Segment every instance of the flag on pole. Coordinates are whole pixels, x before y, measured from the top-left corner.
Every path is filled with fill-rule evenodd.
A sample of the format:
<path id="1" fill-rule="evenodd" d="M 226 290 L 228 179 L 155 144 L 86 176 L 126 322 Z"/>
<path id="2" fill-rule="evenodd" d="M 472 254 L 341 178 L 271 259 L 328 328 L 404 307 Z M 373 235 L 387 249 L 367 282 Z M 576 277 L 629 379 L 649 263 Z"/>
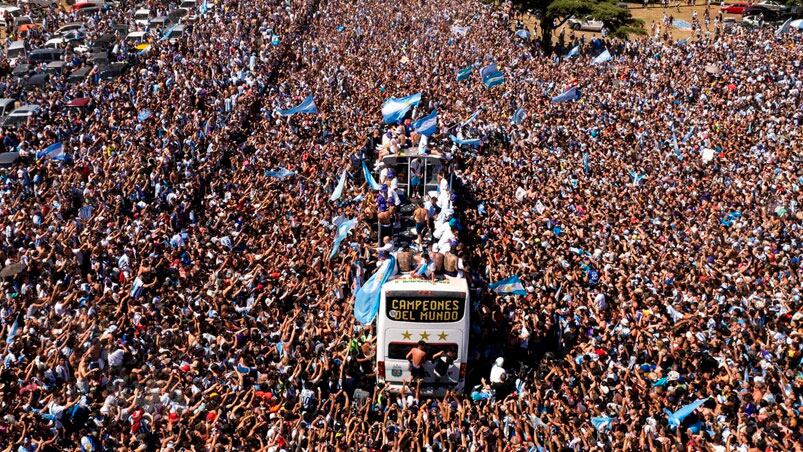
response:
<path id="1" fill-rule="evenodd" d="M 49 146 L 43 150 L 38 152 L 36 155 L 36 160 L 45 160 L 50 159 L 58 161 L 62 161 L 66 159 L 66 156 L 64 152 L 64 148 L 62 142 L 58 142 Z"/>
<path id="2" fill-rule="evenodd" d="M 466 80 L 468 79 L 473 71 L 474 67 L 473 65 L 472 65 L 458 71 L 457 76 L 457 81 L 461 81 Z"/>
<path id="3" fill-rule="evenodd" d="M 551 101 L 554 103 L 560 103 L 565 102 L 574 101 L 578 100 L 581 96 L 580 90 L 576 87 L 571 87 L 566 91 L 558 96 L 552 97 Z"/>
<path id="4" fill-rule="evenodd" d="M 496 63 L 492 63 L 485 67 L 480 70 L 480 74 L 483 82 L 487 88 L 491 88 L 498 85 L 504 83 L 504 74 L 500 72 L 497 68 Z"/>
<path id="5" fill-rule="evenodd" d="M 360 288 L 355 294 L 354 309 L 354 315 L 356 320 L 365 325 L 371 323 L 377 315 L 380 302 L 381 288 L 384 284 L 396 271 L 396 258 L 392 255 L 384 261 L 380 267 Z"/>
<path id="6" fill-rule="evenodd" d="M 433 110 L 430 114 L 426 116 L 421 118 L 413 123 L 413 127 L 415 131 L 420 134 L 428 137 L 435 133 L 437 128 L 437 110 Z"/>
<path id="7" fill-rule="evenodd" d="M 474 139 L 462 139 L 452 135 L 449 136 L 453 143 L 457 144 L 458 146 L 479 147 L 480 145 L 480 140 L 476 138 Z"/>
<path id="8" fill-rule="evenodd" d="M 370 189 L 376 191 L 380 190 L 381 186 L 379 183 L 377 183 L 371 174 L 364 160 L 362 163 L 363 174 Z"/>
<path id="9" fill-rule="evenodd" d="M 338 225 L 332 249 L 329 255 L 329 260 L 335 257 L 343 240 L 345 239 L 356 224 L 358 219 L 353 219 L 344 221 Z"/>
<path id="10" fill-rule="evenodd" d="M 480 113 L 482 109 L 478 109 L 478 110 L 474 112 L 471 116 L 461 123 L 460 126 L 461 128 L 464 127 L 475 120 L 478 116 Z"/>
<path id="11" fill-rule="evenodd" d="M 391 124 L 400 122 L 411 108 L 417 105 L 421 100 L 421 93 L 417 93 L 401 98 L 391 98 L 386 100 L 381 109 L 384 121 L 387 124 Z"/>
<path id="12" fill-rule="evenodd" d="M 168 29 L 160 38 L 160 41 L 164 41 L 168 39 L 171 33 L 179 24 L 175 24 L 169 28 Z"/>
<path id="13" fill-rule="evenodd" d="M 496 293 L 501 294 L 528 295 L 520 279 L 517 275 L 514 275 L 491 284 L 488 287 Z"/>
<path id="14" fill-rule="evenodd" d="M 776 36 L 780 36 L 786 33 L 787 33 L 790 28 L 793 19 L 794 18 L 790 17 L 776 30 Z"/>
<path id="15" fill-rule="evenodd" d="M 592 64 L 596 65 L 604 63 L 611 60 L 613 58 L 612 57 L 610 53 L 607 49 L 603 51 L 603 52 L 593 59 Z"/>
<path id="16" fill-rule="evenodd" d="M 289 109 L 281 110 L 277 110 L 277 113 L 282 116 L 291 116 L 297 114 L 317 114 L 318 112 L 317 108 L 314 101 L 314 97 L 311 95 L 307 97 L 298 105 Z"/>
<path id="17" fill-rule="evenodd" d="M 340 179 L 330 198 L 330 201 L 334 201 L 338 200 L 341 196 L 345 185 L 346 180 L 347 172 L 348 171 L 344 170 L 341 175 Z"/>

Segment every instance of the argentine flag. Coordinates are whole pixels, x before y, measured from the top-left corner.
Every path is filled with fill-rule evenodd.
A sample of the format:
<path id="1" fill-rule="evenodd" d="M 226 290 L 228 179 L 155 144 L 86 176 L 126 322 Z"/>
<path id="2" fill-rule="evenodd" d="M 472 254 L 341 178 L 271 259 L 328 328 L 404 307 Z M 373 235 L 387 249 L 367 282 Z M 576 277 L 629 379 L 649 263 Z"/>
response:
<path id="1" fill-rule="evenodd" d="M 64 152 L 63 144 L 60 142 L 51 145 L 36 154 L 36 160 L 45 160 L 50 159 L 58 161 L 62 161 L 66 159 L 66 156 Z"/>
<path id="2" fill-rule="evenodd" d="M 203 0 L 203 1 L 199 7 L 199 14 L 202 16 L 204 16 L 207 12 L 209 8 L 208 4 L 208 0 Z"/>
<path id="3" fill-rule="evenodd" d="M 437 128 L 437 110 L 433 110 L 430 114 L 415 121 L 413 125 L 415 132 L 428 137 L 435 133 Z"/>
<path id="4" fill-rule="evenodd" d="M 591 421 L 596 430 L 600 431 L 604 431 L 609 428 L 610 428 L 611 424 L 615 419 L 610 417 L 604 416 L 597 417 L 591 417 Z"/>
<path id="5" fill-rule="evenodd" d="M 373 321 L 378 312 L 380 302 L 381 288 L 384 284 L 396 271 L 396 261 L 395 257 L 391 255 L 389 259 L 385 260 L 382 265 L 360 288 L 355 295 L 354 310 L 354 315 L 355 319 L 364 325 L 369 324 Z"/>
<path id="6" fill-rule="evenodd" d="M 592 64 L 596 65 L 604 63 L 611 60 L 613 58 L 612 57 L 610 53 L 607 49 L 600 54 L 596 57 L 593 60 Z"/>
<path id="7" fill-rule="evenodd" d="M 488 285 L 488 287 L 498 294 L 528 295 L 519 277 L 515 275 L 512 276 Z"/>
<path id="8" fill-rule="evenodd" d="M 338 225 L 336 235 L 334 240 L 333 247 L 329 255 L 329 260 L 335 257 L 343 240 L 345 239 L 356 224 L 357 222 L 357 218 L 345 221 L 344 221 Z"/>
<path id="9" fill-rule="evenodd" d="M 338 200 L 341 196 L 345 185 L 347 173 L 346 169 L 342 173 L 338 183 L 330 198 L 330 201 L 334 201 Z"/>
<path id="10" fill-rule="evenodd" d="M 417 93 L 401 98 L 391 98 L 386 100 L 381 109 L 384 121 L 387 124 L 391 124 L 400 122 L 411 108 L 417 105 L 421 100 L 421 93 Z"/>
<path id="11" fill-rule="evenodd" d="M 564 59 L 569 59 L 571 58 L 579 55 L 579 46 L 574 46 L 564 57 Z"/>
<path id="12" fill-rule="evenodd" d="M 504 74 L 500 72 L 497 68 L 496 63 L 492 63 L 487 66 L 482 68 L 480 72 L 483 82 L 487 88 L 491 88 L 498 85 L 504 83 Z"/>
<path id="13" fill-rule="evenodd" d="M 511 119 L 511 123 L 514 124 L 521 124 L 521 123 L 525 117 L 526 114 L 524 109 L 522 108 L 518 108 L 514 113 Z"/>
<path id="14" fill-rule="evenodd" d="M 571 87 L 566 91 L 558 96 L 552 97 L 551 101 L 554 103 L 559 103 L 578 100 L 580 97 L 580 90 L 575 87 Z"/>
<path id="15" fill-rule="evenodd" d="M 698 408 L 704 404 L 708 399 L 708 397 L 702 399 L 698 399 L 690 404 L 684 406 L 678 410 L 673 413 L 667 409 L 664 409 L 664 413 L 668 416 L 668 421 L 669 427 L 673 429 L 679 426 L 685 418 Z"/>
<path id="16" fill-rule="evenodd" d="M 317 114 L 318 112 L 317 108 L 314 101 L 314 97 L 311 95 L 307 97 L 298 105 L 289 109 L 281 110 L 277 110 L 277 113 L 282 116 L 291 116 L 297 114 Z"/>
<path id="17" fill-rule="evenodd" d="M 471 116 L 461 123 L 460 126 L 461 128 L 464 127 L 470 123 L 477 118 L 480 113 L 482 109 L 478 109 L 478 110 L 474 112 Z"/>
<path id="18" fill-rule="evenodd" d="M 364 160 L 362 166 L 364 176 L 368 185 L 371 190 L 377 191 L 381 189 L 381 185 L 375 181 L 368 168 Z"/>
<path id="19" fill-rule="evenodd" d="M 480 147 L 480 140 L 476 138 L 472 139 L 462 139 L 453 135 L 449 135 L 452 142 L 459 146 Z"/>
<path id="20" fill-rule="evenodd" d="M 469 67 L 459 70 L 457 74 L 457 81 L 460 81 L 467 80 L 470 76 L 473 71 L 474 67 L 473 65 L 469 66 Z"/>

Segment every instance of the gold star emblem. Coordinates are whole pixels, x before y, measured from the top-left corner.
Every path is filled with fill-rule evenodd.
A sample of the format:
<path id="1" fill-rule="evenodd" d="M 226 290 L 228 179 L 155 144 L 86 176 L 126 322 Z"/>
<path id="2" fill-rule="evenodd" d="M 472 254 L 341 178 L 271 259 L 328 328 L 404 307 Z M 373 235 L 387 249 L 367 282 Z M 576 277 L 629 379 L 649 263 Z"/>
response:
<path id="1" fill-rule="evenodd" d="M 429 334 L 425 331 L 421 333 L 420 334 L 421 340 L 428 341 L 429 339 Z"/>
<path id="2" fill-rule="evenodd" d="M 439 340 L 444 341 L 447 339 L 447 333 L 446 333 L 442 331 L 438 336 Z"/>
<path id="3" fill-rule="evenodd" d="M 402 334 L 404 340 L 410 340 L 411 338 L 411 334 L 409 331 L 405 330 Z"/>

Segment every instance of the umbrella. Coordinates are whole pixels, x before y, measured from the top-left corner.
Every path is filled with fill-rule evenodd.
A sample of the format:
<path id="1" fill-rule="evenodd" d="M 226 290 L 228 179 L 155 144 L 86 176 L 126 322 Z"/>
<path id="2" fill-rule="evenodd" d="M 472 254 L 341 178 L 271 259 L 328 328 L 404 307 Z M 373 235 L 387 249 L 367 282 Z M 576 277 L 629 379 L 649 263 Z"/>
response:
<path id="1" fill-rule="evenodd" d="M 19 152 L 6 152 L 0 154 L 0 166 L 7 166 L 13 164 L 19 157 Z"/>
<path id="2" fill-rule="evenodd" d="M 11 277 L 15 276 L 24 270 L 26 266 L 22 263 L 14 263 L 7 266 L 0 270 L 0 277 Z"/>

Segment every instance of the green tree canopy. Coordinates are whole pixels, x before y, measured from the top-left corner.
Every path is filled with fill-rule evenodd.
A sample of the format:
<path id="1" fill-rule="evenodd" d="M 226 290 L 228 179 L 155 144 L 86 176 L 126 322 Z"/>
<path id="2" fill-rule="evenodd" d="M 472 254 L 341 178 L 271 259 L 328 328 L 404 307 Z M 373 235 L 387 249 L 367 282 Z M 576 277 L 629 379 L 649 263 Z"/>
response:
<path id="1" fill-rule="evenodd" d="M 628 8 L 619 5 L 616 0 L 513 0 L 513 4 L 522 10 L 533 12 L 540 18 L 541 37 L 542 45 L 547 52 L 551 51 L 552 31 L 563 24 L 571 17 L 579 18 L 592 17 L 603 22 L 614 35 L 624 37 L 630 34 L 644 34 L 643 22 L 632 17 Z"/>

